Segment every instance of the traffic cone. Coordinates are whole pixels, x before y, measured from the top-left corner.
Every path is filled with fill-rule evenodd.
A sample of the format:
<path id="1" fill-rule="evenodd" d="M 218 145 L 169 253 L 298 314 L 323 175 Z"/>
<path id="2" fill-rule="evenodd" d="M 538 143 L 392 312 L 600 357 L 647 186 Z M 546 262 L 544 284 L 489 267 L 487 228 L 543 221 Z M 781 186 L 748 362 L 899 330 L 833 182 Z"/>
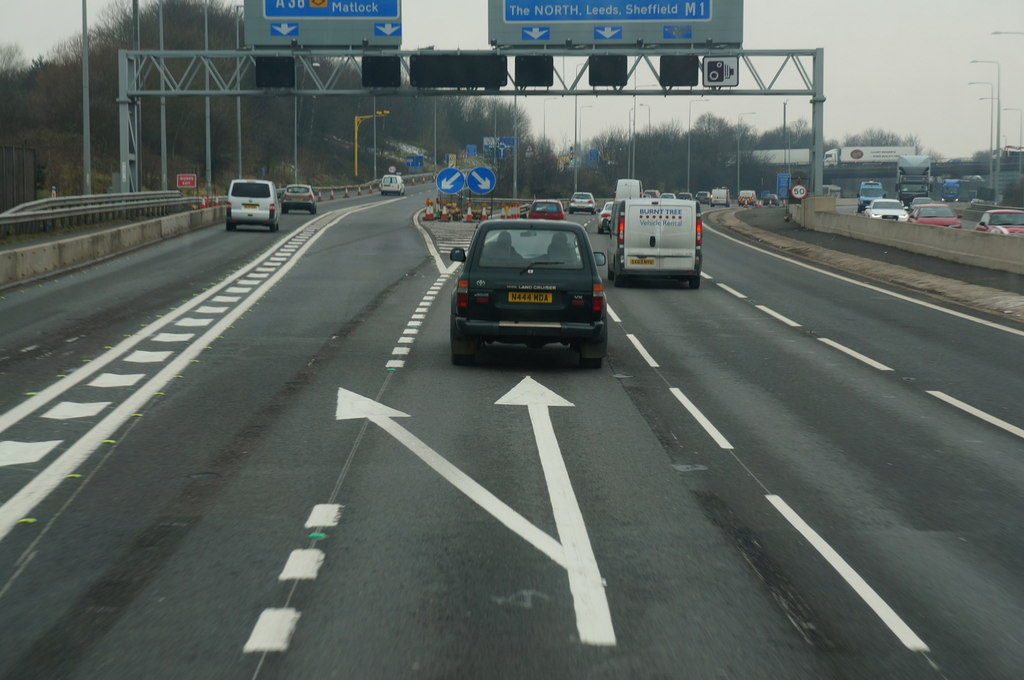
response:
<path id="1" fill-rule="evenodd" d="M 450 217 L 448 213 L 447 206 L 445 205 L 446 206 L 442 206 L 441 213 L 441 221 L 442 221 L 446 222 L 450 220 Z"/>
<path id="2" fill-rule="evenodd" d="M 343 198 L 348 198 L 350 197 L 349 193 L 349 189 L 347 185 L 346 187 L 345 185 L 344 190 Z"/>
<path id="3" fill-rule="evenodd" d="M 467 208 L 465 217 L 464 222 L 474 222 L 474 216 L 472 211 L 472 207 L 468 205 Z"/>
<path id="4" fill-rule="evenodd" d="M 335 198 L 335 192 L 333 186 L 330 190 L 330 196 L 329 194 L 330 200 L 334 200 Z"/>
<path id="5" fill-rule="evenodd" d="M 361 188 L 358 184 L 357 186 L 357 190 L 356 195 L 359 196 L 362 194 L 361 189 Z"/>
<path id="6" fill-rule="evenodd" d="M 317 198 L 318 202 L 322 202 L 323 198 L 322 195 L 322 191 L 321 189 L 318 193 Z"/>

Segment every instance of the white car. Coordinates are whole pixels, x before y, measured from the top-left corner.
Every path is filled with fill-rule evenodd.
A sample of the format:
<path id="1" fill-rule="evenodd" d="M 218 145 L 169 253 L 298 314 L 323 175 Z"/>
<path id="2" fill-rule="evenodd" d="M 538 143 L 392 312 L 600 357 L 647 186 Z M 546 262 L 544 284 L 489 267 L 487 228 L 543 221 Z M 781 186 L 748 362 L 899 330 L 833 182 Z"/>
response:
<path id="1" fill-rule="evenodd" d="M 594 195 L 588 192 L 575 192 L 569 200 L 568 214 L 572 214 L 576 212 L 587 212 L 591 214 L 596 214 L 597 210 Z"/>
<path id="2" fill-rule="evenodd" d="M 870 203 L 864 212 L 864 216 L 875 219 L 883 219 L 904 222 L 908 221 L 908 214 L 901 201 L 894 199 L 876 199 Z"/>

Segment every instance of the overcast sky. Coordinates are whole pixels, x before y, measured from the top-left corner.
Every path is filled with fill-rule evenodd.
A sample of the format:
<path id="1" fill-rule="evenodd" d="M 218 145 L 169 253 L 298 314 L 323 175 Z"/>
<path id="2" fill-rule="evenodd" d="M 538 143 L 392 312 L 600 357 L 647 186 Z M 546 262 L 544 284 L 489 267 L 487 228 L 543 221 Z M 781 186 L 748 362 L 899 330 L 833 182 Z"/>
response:
<path id="1" fill-rule="evenodd" d="M 997 65 L 971 63 L 972 59 L 1001 62 L 1002 109 L 1024 108 L 1024 35 L 992 35 L 992 31 L 1024 31 L 1024 0 L 977 0 L 967 3 L 950 0 L 769 0 L 745 0 L 744 47 L 748 49 L 825 49 L 825 137 L 839 139 L 874 127 L 917 136 L 925 150 L 947 157 L 964 157 L 990 146 L 990 115 L 989 86 L 967 84 L 972 81 L 997 82 Z M 442 49 L 487 49 L 487 0 L 403 0 L 403 50 L 432 45 Z M 28 59 L 47 53 L 54 45 L 81 32 L 82 0 L 0 0 L 0 44 L 19 44 Z M 758 130 L 774 129 L 782 124 L 783 98 L 775 96 L 709 98 L 708 103 L 689 106 L 690 97 L 638 97 L 637 128 L 675 121 L 685 130 L 690 110 L 695 118 L 706 111 L 734 122 L 743 113 L 743 122 Z M 633 102 L 631 97 L 581 97 L 578 101 L 582 139 L 613 126 L 625 130 Z M 544 128 L 555 143 L 568 143 L 573 137 L 573 98 L 546 101 L 543 96 L 520 98 L 538 133 Z M 1003 143 L 1019 145 L 1021 114 L 1013 109 L 1002 114 Z M 90 23 L 96 23 L 110 4 L 130 5 L 132 0 L 87 0 Z M 809 100 L 790 97 L 787 106 L 789 119 L 811 119 Z M 654 86 L 653 75 L 645 74 L 637 86 Z M 753 85 L 741 70 L 741 89 Z M 156 0 L 139 0 L 143 6 Z"/>

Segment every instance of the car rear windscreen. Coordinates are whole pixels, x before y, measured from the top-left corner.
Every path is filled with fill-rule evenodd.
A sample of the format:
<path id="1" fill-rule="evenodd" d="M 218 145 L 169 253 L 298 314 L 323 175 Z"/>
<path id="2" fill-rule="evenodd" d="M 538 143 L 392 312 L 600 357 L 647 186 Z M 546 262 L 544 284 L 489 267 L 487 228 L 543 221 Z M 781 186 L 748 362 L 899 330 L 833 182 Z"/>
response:
<path id="1" fill-rule="evenodd" d="M 232 185 L 231 190 L 231 195 L 234 196 L 248 198 L 266 198 L 270 197 L 270 185 L 258 182 L 240 182 Z"/>

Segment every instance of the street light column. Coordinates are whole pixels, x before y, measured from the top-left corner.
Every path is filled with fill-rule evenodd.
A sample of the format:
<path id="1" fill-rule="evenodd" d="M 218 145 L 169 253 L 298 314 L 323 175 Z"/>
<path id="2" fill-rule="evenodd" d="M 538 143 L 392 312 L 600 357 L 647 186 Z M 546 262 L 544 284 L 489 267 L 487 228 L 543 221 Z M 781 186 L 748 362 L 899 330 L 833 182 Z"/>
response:
<path id="1" fill-rule="evenodd" d="M 973 60 L 972 63 L 983 63 L 996 65 L 997 69 L 996 94 L 995 95 L 996 117 L 995 146 L 996 153 L 994 175 L 994 200 L 998 204 L 1000 200 L 1001 178 L 1001 158 L 1002 154 L 1001 121 L 1001 66 L 1000 62 L 992 60 Z"/>
<path id="2" fill-rule="evenodd" d="M 706 103 L 709 101 L 702 98 L 697 100 L 691 100 L 689 103 L 689 109 L 687 135 L 687 164 L 686 187 L 686 191 L 692 193 L 691 182 L 691 149 L 692 127 L 692 106 L 696 103 Z"/>
<path id="3" fill-rule="evenodd" d="M 737 172 L 736 193 L 737 201 L 739 195 L 741 183 L 740 169 L 741 159 L 740 152 L 741 154 L 740 143 L 742 132 L 742 118 L 747 115 L 755 115 L 757 112 L 743 112 L 738 115 L 737 132 L 737 149 L 736 164 Z"/>
<path id="4" fill-rule="evenodd" d="M 996 191 L 994 183 L 995 177 L 993 170 L 993 111 L 995 98 L 994 95 L 994 87 L 992 83 L 985 81 L 971 81 L 967 85 L 987 85 L 990 89 L 990 96 L 987 98 L 979 98 L 979 100 L 989 99 L 990 103 L 990 118 L 989 147 L 988 155 L 989 173 L 989 181 L 993 188 L 993 196 Z"/>

